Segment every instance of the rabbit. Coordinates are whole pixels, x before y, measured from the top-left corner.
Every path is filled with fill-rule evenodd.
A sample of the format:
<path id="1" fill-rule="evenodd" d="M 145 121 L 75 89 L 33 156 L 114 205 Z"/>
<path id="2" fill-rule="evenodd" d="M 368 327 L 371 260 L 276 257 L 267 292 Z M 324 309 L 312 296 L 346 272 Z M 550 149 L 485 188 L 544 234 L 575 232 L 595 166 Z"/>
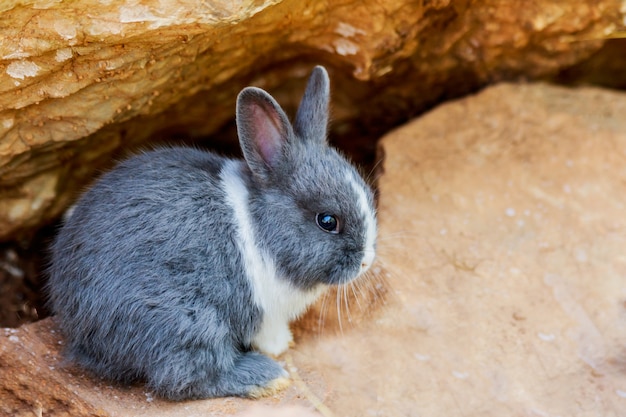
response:
<path id="1" fill-rule="evenodd" d="M 276 393 L 290 384 L 287 372 L 274 360 L 294 342 L 288 325 L 330 286 L 345 284 L 365 273 L 375 259 L 377 226 L 372 191 L 354 167 L 327 143 L 329 77 L 321 65 L 313 69 L 293 125 L 277 102 L 264 90 L 249 86 L 239 93 L 236 106 L 237 130 L 244 160 L 232 159 L 191 147 L 162 147 L 134 155 L 100 177 L 75 203 L 51 244 L 48 291 L 49 304 L 66 339 L 65 357 L 99 377 L 124 383 L 142 381 L 155 394 L 171 401 L 229 396 L 256 398 Z"/>

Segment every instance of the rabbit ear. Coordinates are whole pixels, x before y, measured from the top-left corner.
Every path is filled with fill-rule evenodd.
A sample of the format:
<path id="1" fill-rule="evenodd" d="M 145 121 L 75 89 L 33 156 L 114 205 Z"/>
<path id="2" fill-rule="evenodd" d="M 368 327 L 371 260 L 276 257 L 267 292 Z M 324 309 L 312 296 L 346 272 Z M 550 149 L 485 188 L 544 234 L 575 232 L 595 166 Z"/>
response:
<path id="1" fill-rule="evenodd" d="M 244 156 L 251 170 L 256 174 L 265 177 L 280 161 L 284 153 L 284 146 L 288 139 L 293 136 L 293 131 L 288 119 L 284 112 L 275 100 L 264 90 L 254 87 L 246 87 L 239 95 L 237 101 L 236 117 L 237 127 L 240 143 Z"/>
<path id="2" fill-rule="evenodd" d="M 315 140 L 325 142 L 326 138 L 328 121 L 328 111 L 330 90 L 328 73 L 323 66 L 316 66 L 313 70 L 306 87 L 305 93 L 302 99 L 295 119 L 294 128 L 295 134 L 299 137 L 305 140 Z"/>

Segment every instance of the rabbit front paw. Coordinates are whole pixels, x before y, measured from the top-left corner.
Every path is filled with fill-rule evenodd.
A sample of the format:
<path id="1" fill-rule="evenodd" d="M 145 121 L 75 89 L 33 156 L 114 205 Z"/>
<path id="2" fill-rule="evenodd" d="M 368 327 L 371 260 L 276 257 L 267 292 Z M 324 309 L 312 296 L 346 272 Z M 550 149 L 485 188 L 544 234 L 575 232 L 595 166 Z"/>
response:
<path id="1" fill-rule="evenodd" d="M 294 344 L 292 334 L 287 323 L 266 323 L 264 322 L 259 332 L 253 340 L 253 346 L 258 350 L 269 355 L 276 357 L 288 350 Z"/>

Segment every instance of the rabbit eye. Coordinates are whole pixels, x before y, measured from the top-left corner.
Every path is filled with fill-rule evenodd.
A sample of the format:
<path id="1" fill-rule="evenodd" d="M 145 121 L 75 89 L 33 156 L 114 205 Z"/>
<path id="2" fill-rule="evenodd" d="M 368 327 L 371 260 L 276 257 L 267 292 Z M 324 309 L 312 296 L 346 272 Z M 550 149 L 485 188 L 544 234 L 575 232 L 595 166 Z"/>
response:
<path id="1" fill-rule="evenodd" d="M 339 233 L 339 221 L 335 215 L 327 213 L 318 213 L 316 216 L 316 223 L 322 230 L 326 232 L 335 234 Z"/>

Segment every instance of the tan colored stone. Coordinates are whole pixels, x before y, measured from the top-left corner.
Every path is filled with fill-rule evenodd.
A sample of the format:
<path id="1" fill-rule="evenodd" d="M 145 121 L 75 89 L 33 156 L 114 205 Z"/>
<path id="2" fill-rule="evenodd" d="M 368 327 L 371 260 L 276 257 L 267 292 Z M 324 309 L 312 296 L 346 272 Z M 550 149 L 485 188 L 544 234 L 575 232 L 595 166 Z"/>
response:
<path id="1" fill-rule="evenodd" d="M 26 416 L 102 416 L 108 415 L 78 395 L 79 384 L 65 378 L 66 374 L 60 370 L 59 347 L 62 342 L 54 328 L 50 326 L 50 320 L 19 328 L 21 329 L 4 329 L 0 336 L 0 406 L 0 415 L 17 417 Z"/>
<path id="2" fill-rule="evenodd" d="M 381 143 L 385 153 L 384 175 L 380 180 L 380 219 L 379 260 L 370 281 L 362 281 L 360 287 L 328 295 L 296 326 L 296 346 L 282 358 L 294 381 L 282 395 L 256 402 L 233 399 L 221 399 L 172 404 L 152 398 L 142 387 L 116 388 L 60 364 L 58 356 L 59 339 L 50 319 L 0 334 L 0 408 L 0 413 L 17 410 L 24 415 L 42 409 L 44 416 L 71 406 L 73 415 L 106 414 L 116 416 L 232 415 L 252 405 L 274 406 L 293 405 L 318 410 L 325 416 L 527 416 L 620 417 L 626 408 L 626 232 L 626 95 L 592 88 L 572 90 L 545 85 L 518 85 L 502 84 L 462 100 L 448 103 L 386 136 Z"/>
<path id="3" fill-rule="evenodd" d="M 1 1 L 0 52 L 0 239 L 8 239 L 21 230 L 31 230 L 59 215 L 94 174 L 111 163 L 111 158 L 157 137 L 201 137 L 215 132 L 233 118 L 235 94 L 249 82 L 270 89 L 291 110 L 299 98 L 301 82 L 313 64 L 324 63 L 333 70 L 335 121 L 334 136 L 356 156 L 370 155 L 373 138 L 444 96 L 456 96 L 498 79 L 546 76 L 587 57 L 602 45 L 601 39 L 616 31 L 623 16 L 615 0 L 553 1 L 500 2 L 378 0 L 318 2 L 294 0 L 181 2 L 148 0 L 143 2 L 79 0 L 71 1 Z M 229 135 L 211 139 L 212 144 L 231 139 Z M 369 135 L 368 143 L 358 140 Z"/>
<path id="4" fill-rule="evenodd" d="M 622 416 L 626 405 L 626 259 L 623 252 L 626 242 L 626 144 L 626 95 L 597 89 L 571 90 L 544 85 L 504 85 L 489 88 L 478 95 L 444 105 L 383 138 L 385 173 L 380 182 L 380 256 L 393 296 L 375 321 L 332 341 L 310 345 L 300 351 L 303 357 L 315 354 L 318 368 L 330 371 L 339 365 L 345 372 L 330 372 L 337 415 L 501 416 L 506 415 L 573 416 Z M 358 397 L 358 412 L 353 408 Z"/>
<path id="5" fill-rule="evenodd" d="M 53 319 L 50 318 L 15 329 L 0 329 L 0 416 L 66 416 L 70 417 L 95 416 L 170 417 L 204 415 L 233 415 L 242 412 L 242 417 L 265 416 L 270 408 L 280 416 L 306 416 L 314 410 L 305 397 L 312 395 L 309 387 L 304 394 L 294 386 L 281 395 L 256 401 L 232 398 L 176 403 L 164 401 L 154 397 L 140 386 L 122 387 L 88 376 L 81 370 L 64 361 L 61 352 L 63 340 Z M 306 364 L 303 369 L 291 375 L 308 375 Z M 310 387 L 315 378 L 307 378 Z M 282 403 L 290 403 L 285 407 L 278 407 Z"/>

